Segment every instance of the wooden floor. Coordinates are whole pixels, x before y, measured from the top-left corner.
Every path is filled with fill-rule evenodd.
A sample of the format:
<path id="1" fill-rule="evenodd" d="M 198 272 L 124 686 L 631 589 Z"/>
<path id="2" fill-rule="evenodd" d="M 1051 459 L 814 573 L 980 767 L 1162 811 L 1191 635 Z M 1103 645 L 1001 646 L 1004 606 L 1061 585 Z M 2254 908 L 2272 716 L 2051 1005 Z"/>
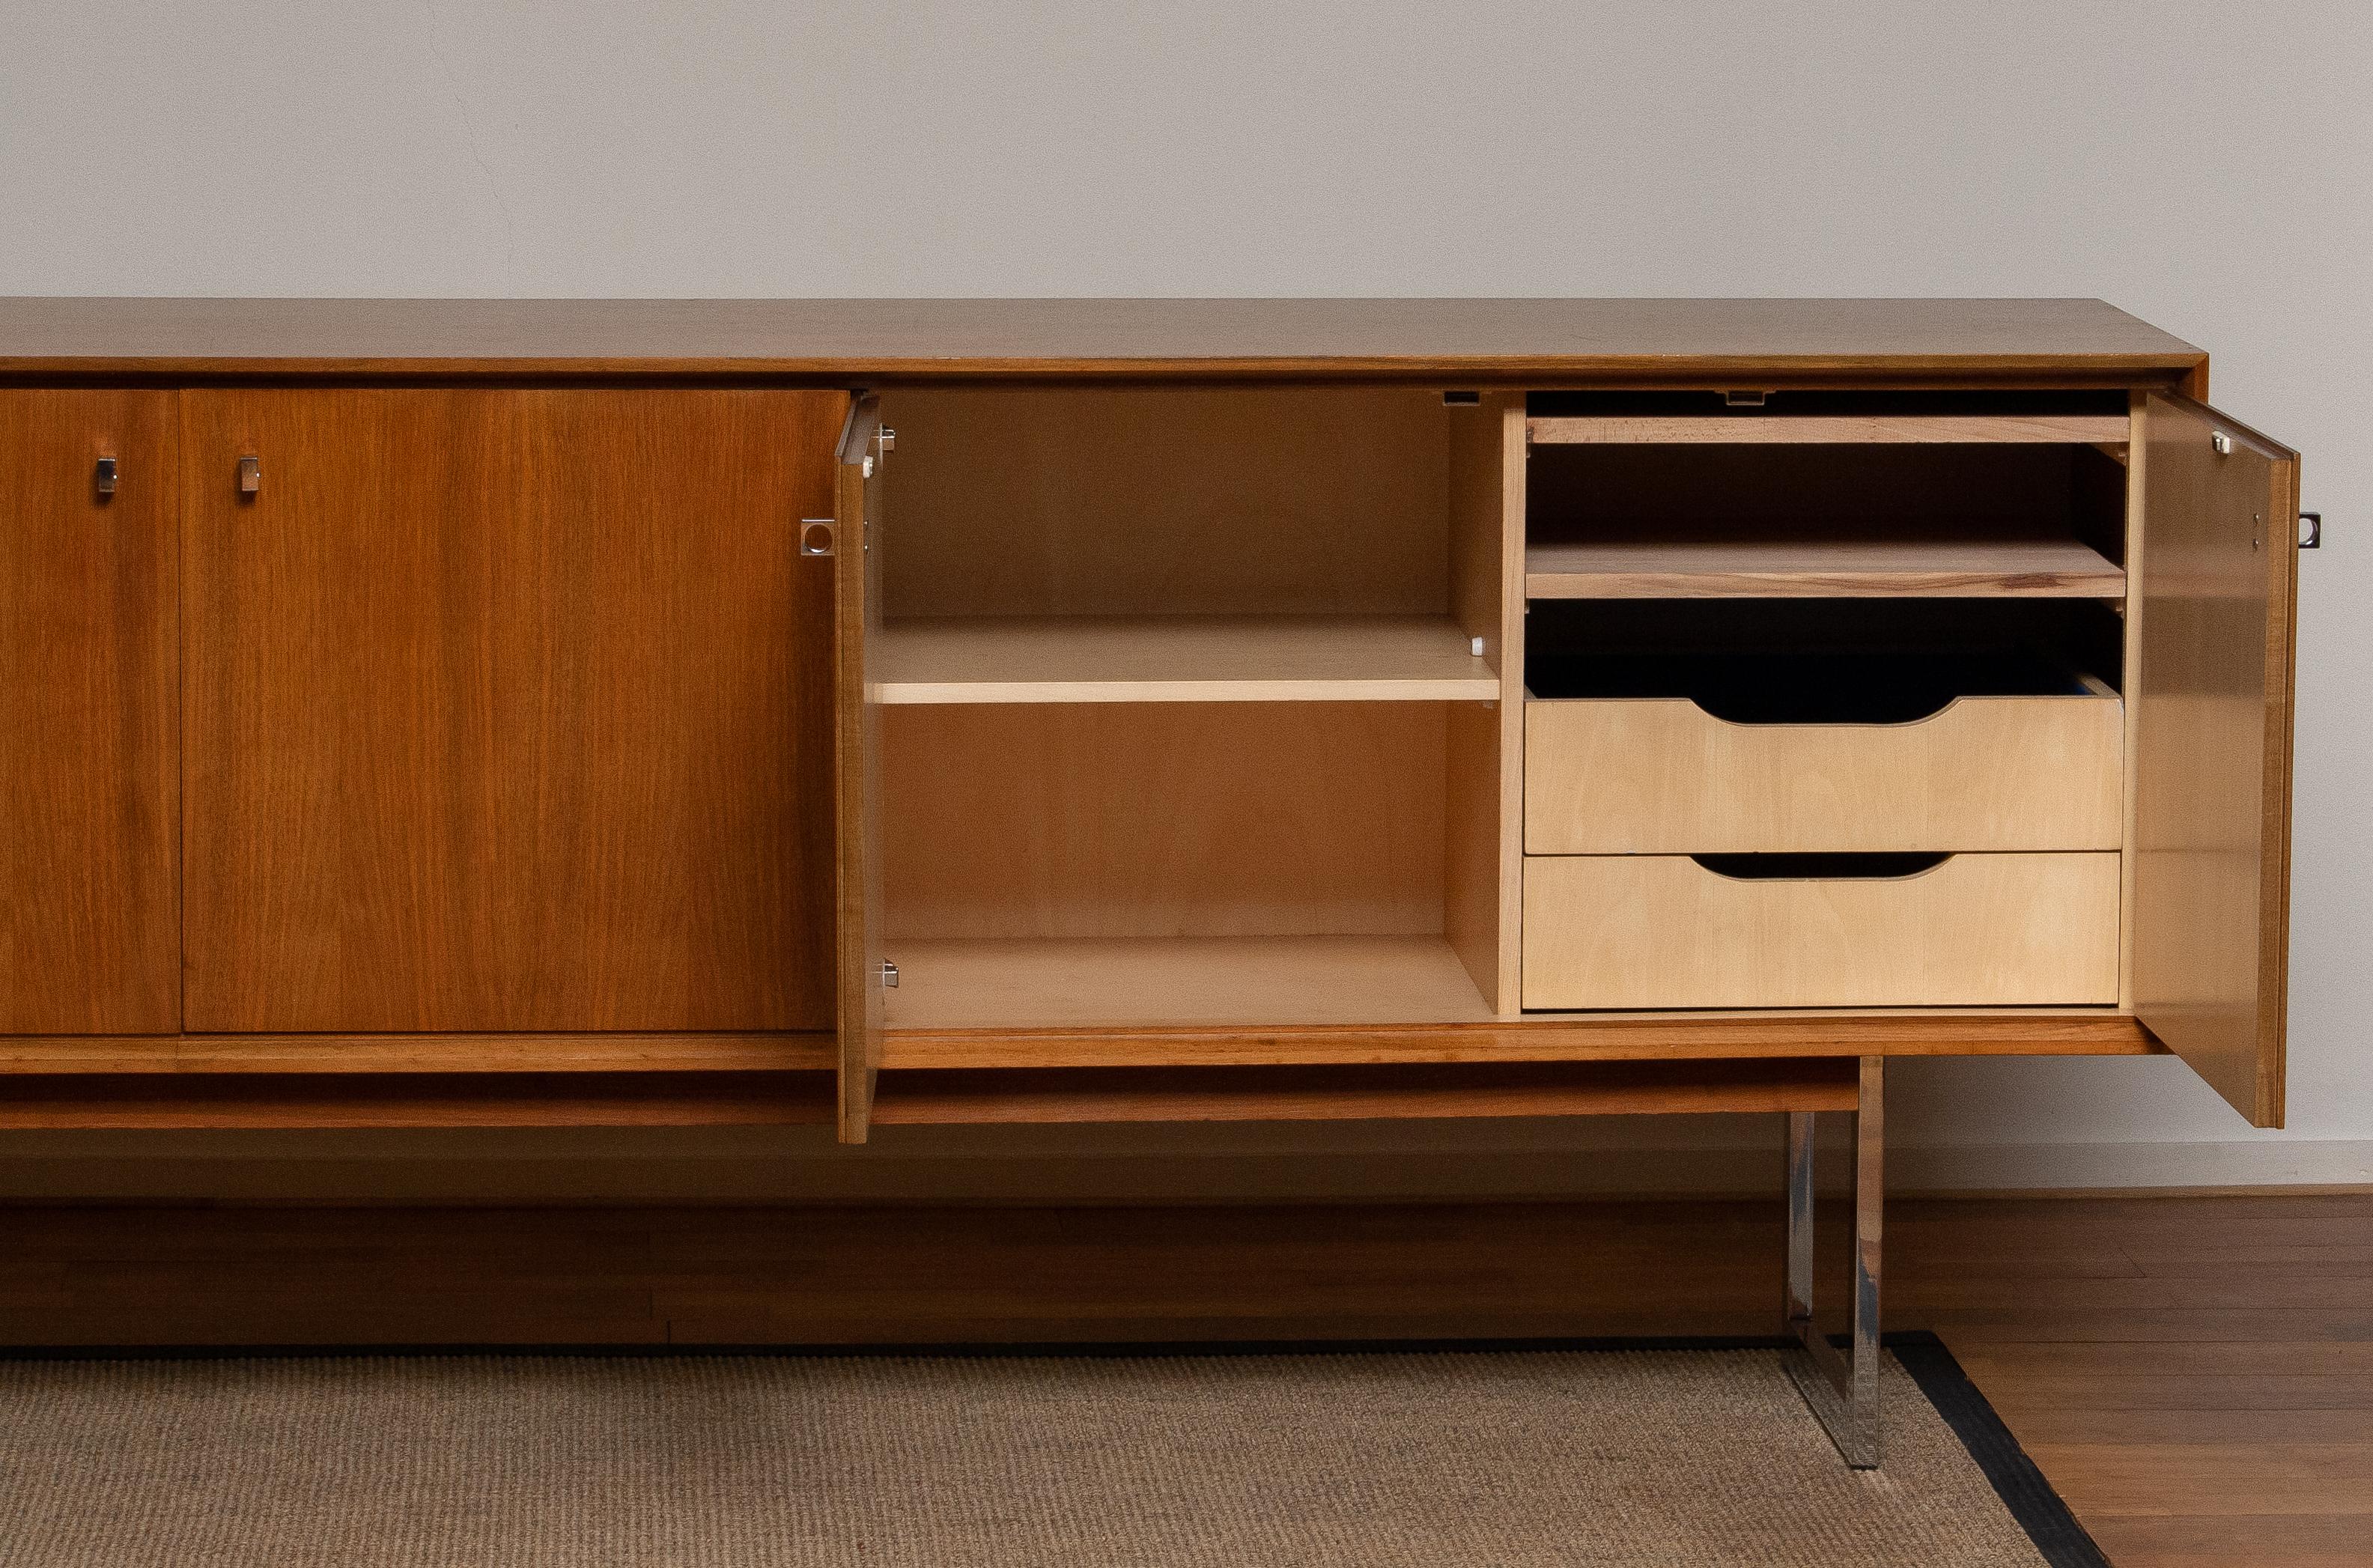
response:
<path id="1" fill-rule="evenodd" d="M 849 1341 L 1764 1333 L 1772 1329 L 1779 1234 L 1776 1204 L 1687 1202 L 1561 1205 L 1026 1210 L 711 1210 L 0 1209 L 0 1342 L 21 1344 Z M 2121 1568 L 2373 1564 L 2373 1194 L 2326 1197 L 1898 1201 L 1887 1216 L 1888 1322 L 1938 1330 Z"/>

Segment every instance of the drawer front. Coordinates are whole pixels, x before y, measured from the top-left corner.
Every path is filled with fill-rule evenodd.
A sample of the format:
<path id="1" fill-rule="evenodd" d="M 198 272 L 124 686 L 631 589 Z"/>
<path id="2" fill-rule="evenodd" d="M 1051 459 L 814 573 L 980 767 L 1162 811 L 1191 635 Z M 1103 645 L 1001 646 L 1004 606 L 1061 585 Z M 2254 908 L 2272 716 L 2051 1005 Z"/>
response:
<path id="1" fill-rule="evenodd" d="M 1892 851 L 2113 850 L 2121 847 L 2123 727 L 2121 699 L 2105 696 L 1965 696 L 1927 719 L 1906 724 L 1741 724 L 1716 718 L 1685 697 L 1532 700 L 1526 706 L 1526 851 L 1537 855 Z"/>
<path id="2" fill-rule="evenodd" d="M 1921 873 L 1888 879 L 1750 879 L 1723 875 L 1685 856 L 1527 857 L 1524 871 L 1523 1005 L 1535 1009 L 1621 1009 L 2114 1004 L 2118 992 L 2120 856 L 2114 853 L 1959 854 Z"/>

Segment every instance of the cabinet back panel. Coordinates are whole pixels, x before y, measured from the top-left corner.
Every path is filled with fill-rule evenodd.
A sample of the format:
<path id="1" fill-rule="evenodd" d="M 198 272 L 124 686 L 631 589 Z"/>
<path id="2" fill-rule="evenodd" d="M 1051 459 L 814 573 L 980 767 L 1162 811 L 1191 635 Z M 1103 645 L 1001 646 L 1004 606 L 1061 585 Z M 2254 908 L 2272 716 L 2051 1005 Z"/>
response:
<path id="1" fill-rule="evenodd" d="M 1447 417 L 1476 412 L 1445 409 L 1437 392 L 1316 389 L 906 391 L 884 394 L 884 420 L 899 431 L 883 565 L 890 616 L 1209 614 L 1443 614 L 1448 610 Z"/>
<path id="2" fill-rule="evenodd" d="M 179 673 L 174 393 L 102 390 L 0 390 L 0 1033 L 155 1033 L 180 1026 L 177 696 Z M 102 455 L 118 462 L 116 493 L 100 497 L 94 473 Z"/>
<path id="3" fill-rule="evenodd" d="M 259 1031 L 821 1029 L 832 1025 L 831 813 L 831 576 L 829 564 L 798 557 L 796 519 L 827 512 L 841 394 L 724 391 L 254 390 L 187 394 L 187 1004 L 192 1029 Z M 241 455 L 261 458 L 261 491 L 240 501 L 233 476 Z"/>
<path id="4" fill-rule="evenodd" d="M 2114 562 L 2123 561 L 2123 469 L 2116 459 L 2085 444 L 1974 444 L 1960 445 L 1715 445 L 1535 446 L 1530 456 L 1530 540 L 1537 544 L 1593 540 L 1721 539 L 1937 539 L 2076 538 Z"/>
<path id="5" fill-rule="evenodd" d="M 1778 680 L 1806 659 L 1881 661 L 1901 655 L 1912 665 L 1934 661 L 2048 661 L 2122 689 L 2123 622 L 2112 605 L 2096 601 L 1936 598 L 1914 600 L 1859 599 L 1536 601 L 1526 617 L 1526 664 L 1538 695 L 1578 695 L 1563 684 L 1582 673 L 1579 667 L 1605 658 L 1643 668 L 1670 660 L 1670 678 L 1680 682 L 1692 664 L 1732 659 Z"/>
<path id="6" fill-rule="evenodd" d="M 907 707 L 883 710 L 885 881 L 889 936 L 918 938 L 1066 938 L 1437 933 L 1443 929 L 1446 737 L 1444 704 L 1251 703 Z"/>

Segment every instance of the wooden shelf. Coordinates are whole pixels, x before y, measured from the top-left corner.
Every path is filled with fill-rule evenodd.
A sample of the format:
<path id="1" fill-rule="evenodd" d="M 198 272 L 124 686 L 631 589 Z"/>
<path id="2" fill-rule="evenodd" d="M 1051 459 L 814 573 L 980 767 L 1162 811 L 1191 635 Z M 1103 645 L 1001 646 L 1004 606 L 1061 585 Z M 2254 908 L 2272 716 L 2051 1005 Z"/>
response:
<path id="1" fill-rule="evenodd" d="M 1598 416 L 1542 416 L 1527 419 L 1527 440 L 1541 445 L 1605 444 L 1902 444 L 1906 443 L 2124 444 L 2130 439 L 2128 415 L 1782 415 Z"/>
<path id="2" fill-rule="evenodd" d="M 1425 935 L 1040 940 L 891 941 L 885 954 L 900 966 L 900 986 L 888 996 L 891 1031 L 1085 1026 L 1173 1026 L 1479 1023 L 1492 1019 L 1474 982 L 1444 937 Z"/>
<path id="3" fill-rule="evenodd" d="M 1500 680 L 1448 616 L 1317 616 L 1004 617 L 897 620 L 884 626 L 878 663 L 881 701 L 896 704 L 1447 700 L 1490 700 L 1500 696 Z"/>
<path id="4" fill-rule="evenodd" d="M 1888 541 L 1670 541 L 1540 544 L 1526 551 L 1526 592 L 1530 599 L 1588 599 L 1869 596 L 2120 598 L 2126 592 L 2123 569 L 2075 540 Z"/>

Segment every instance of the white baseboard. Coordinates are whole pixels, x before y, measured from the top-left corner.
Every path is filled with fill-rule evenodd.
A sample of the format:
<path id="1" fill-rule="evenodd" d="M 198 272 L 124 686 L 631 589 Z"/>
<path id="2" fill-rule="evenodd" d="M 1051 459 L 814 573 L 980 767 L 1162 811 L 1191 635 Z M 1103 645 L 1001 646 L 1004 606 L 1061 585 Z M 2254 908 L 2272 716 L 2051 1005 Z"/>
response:
<path id="1" fill-rule="evenodd" d="M 1956 1146 L 1889 1150 L 1890 1185 L 1918 1190 L 2142 1189 L 2169 1188 L 2336 1187 L 2373 1186 L 2373 1141 L 2264 1139 L 2243 1141 Z"/>

